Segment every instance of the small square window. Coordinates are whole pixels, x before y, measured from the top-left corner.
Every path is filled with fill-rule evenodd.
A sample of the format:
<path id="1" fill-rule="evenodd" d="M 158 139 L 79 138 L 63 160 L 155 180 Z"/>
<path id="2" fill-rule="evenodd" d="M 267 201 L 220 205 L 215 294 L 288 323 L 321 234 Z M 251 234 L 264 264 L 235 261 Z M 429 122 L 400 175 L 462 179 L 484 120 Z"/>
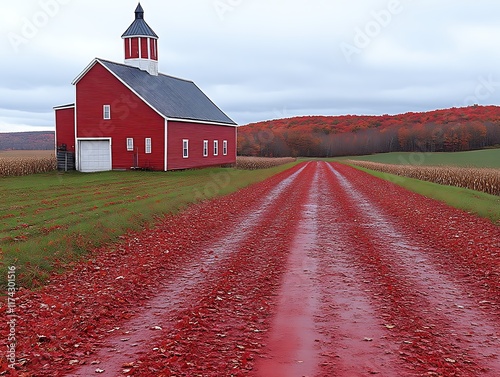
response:
<path id="1" fill-rule="evenodd" d="M 185 139 L 183 141 L 183 158 L 188 158 L 189 156 L 189 140 Z"/>
<path id="2" fill-rule="evenodd" d="M 145 153 L 147 154 L 151 154 L 152 152 L 152 143 L 151 138 L 146 138 L 145 141 Z"/>
<path id="3" fill-rule="evenodd" d="M 214 140 L 214 156 L 218 156 L 219 151 L 218 144 L 218 140 Z"/>
<path id="4" fill-rule="evenodd" d="M 133 151 L 134 149 L 134 142 L 133 138 L 127 138 L 127 144 L 126 142 L 127 147 L 127 151 Z"/>
<path id="5" fill-rule="evenodd" d="M 203 143 L 203 155 L 204 157 L 208 157 L 209 153 L 209 142 L 208 140 L 204 140 Z"/>
<path id="6" fill-rule="evenodd" d="M 111 110 L 110 105 L 103 105 L 103 116 L 104 120 L 110 120 L 111 118 Z"/>

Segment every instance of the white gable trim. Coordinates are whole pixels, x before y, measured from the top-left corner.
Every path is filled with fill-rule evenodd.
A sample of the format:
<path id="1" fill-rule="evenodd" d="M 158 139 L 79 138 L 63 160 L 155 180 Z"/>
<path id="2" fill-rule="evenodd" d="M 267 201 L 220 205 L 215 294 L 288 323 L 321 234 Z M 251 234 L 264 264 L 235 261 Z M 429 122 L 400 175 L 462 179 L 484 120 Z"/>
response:
<path id="1" fill-rule="evenodd" d="M 97 59 L 99 58 L 95 58 L 77 77 L 73 80 L 72 85 L 76 85 L 94 66 L 99 60 Z"/>
<path id="2" fill-rule="evenodd" d="M 225 123 L 206 121 L 193 119 L 175 118 L 167 117 L 166 119 L 169 121 L 181 122 L 188 123 L 197 123 L 210 125 L 214 125 L 230 127 L 238 127 L 238 125 Z"/>

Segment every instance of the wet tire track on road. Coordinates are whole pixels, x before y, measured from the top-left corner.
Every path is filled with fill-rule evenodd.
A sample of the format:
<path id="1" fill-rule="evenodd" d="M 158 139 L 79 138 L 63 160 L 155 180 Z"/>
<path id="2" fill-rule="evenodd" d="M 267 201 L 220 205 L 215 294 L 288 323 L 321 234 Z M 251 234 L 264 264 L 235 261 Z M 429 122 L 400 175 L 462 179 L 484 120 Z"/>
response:
<path id="1" fill-rule="evenodd" d="M 338 193 L 344 214 L 351 219 L 350 231 L 352 239 L 357 239 L 357 247 L 351 250 L 359 259 L 371 277 L 374 291 L 378 291 L 378 297 L 384 297 L 388 309 L 387 318 L 392 320 L 391 326 L 395 338 L 399 338 L 401 345 L 400 355 L 408 362 L 408 368 L 415 368 L 415 372 L 448 375 L 458 372 L 473 376 L 478 374 L 495 376 L 500 374 L 498 318 L 486 315 L 468 296 L 473 292 L 466 291 L 462 281 L 433 263 L 432 259 L 427 257 L 428 251 L 422 245 L 425 241 L 422 236 L 422 242 L 416 244 L 407 236 L 396 229 L 396 222 L 406 220 L 399 217 L 395 219 L 383 214 L 383 209 L 373 206 L 372 199 L 359 192 L 358 186 L 354 186 L 334 168 L 330 166 L 331 173 L 336 177 Z"/>
<path id="2" fill-rule="evenodd" d="M 73 372 L 74 376 L 87 376 L 93 374 L 97 369 L 102 371 L 99 375 L 108 376 L 114 376 L 123 373 L 124 365 L 132 365 L 141 355 L 148 354 L 154 347 L 147 347 L 164 331 L 172 330 L 173 321 L 185 308 L 187 303 L 195 302 L 200 300 L 209 293 L 206 282 L 215 285 L 220 276 L 225 261 L 234 256 L 255 229 L 261 229 L 263 223 L 279 211 L 284 198 L 293 190 L 293 185 L 307 166 L 302 166 L 280 182 L 263 198 L 256 203 L 254 209 L 248 212 L 240 213 L 225 236 L 219 239 L 213 240 L 201 250 L 197 259 L 181 268 L 166 282 L 161 283 L 162 288 L 148 303 L 144 309 L 136 313 L 132 320 L 116 328 L 118 335 L 108 338 L 94 358 L 94 364 L 88 364 Z"/>

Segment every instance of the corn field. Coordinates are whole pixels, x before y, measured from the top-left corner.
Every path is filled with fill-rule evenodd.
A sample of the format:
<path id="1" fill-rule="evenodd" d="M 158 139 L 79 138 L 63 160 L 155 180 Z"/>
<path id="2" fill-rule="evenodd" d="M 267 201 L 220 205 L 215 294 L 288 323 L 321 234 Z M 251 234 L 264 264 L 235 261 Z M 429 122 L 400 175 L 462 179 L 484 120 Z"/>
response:
<path id="1" fill-rule="evenodd" d="M 39 173 L 43 173 L 53 171 L 57 169 L 57 161 L 55 157 L 6 157 L 0 156 L 0 177 L 17 176 L 21 176 Z"/>
<path id="2" fill-rule="evenodd" d="M 287 157 L 283 158 L 276 158 L 254 157 L 246 157 L 239 156 L 237 159 L 237 169 L 250 170 L 265 169 L 274 167 L 289 163 L 296 161 L 296 158 Z"/>
<path id="3" fill-rule="evenodd" d="M 493 195 L 500 195 L 500 169 L 482 168 L 470 168 L 443 166 L 424 166 L 402 165 L 396 165 L 362 161 L 348 160 L 347 163 L 368 169 L 387 173 L 436 183 L 445 185 L 461 187 L 483 192 Z"/>

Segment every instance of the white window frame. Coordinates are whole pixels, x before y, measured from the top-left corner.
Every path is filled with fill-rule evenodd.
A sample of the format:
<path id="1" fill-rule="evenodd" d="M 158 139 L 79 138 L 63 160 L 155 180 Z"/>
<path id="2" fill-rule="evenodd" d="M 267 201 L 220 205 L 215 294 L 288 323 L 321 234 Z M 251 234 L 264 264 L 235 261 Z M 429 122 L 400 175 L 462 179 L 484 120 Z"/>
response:
<path id="1" fill-rule="evenodd" d="M 223 154 L 225 157 L 228 153 L 228 142 L 229 141 L 225 140 L 223 142 Z"/>
<path id="2" fill-rule="evenodd" d="M 189 140 L 187 139 L 183 139 L 183 158 L 187 159 L 188 157 L 189 159 Z"/>
<path id="3" fill-rule="evenodd" d="M 147 154 L 151 154 L 152 152 L 152 139 L 150 138 L 145 138 L 145 153 Z"/>
<path id="4" fill-rule="evenodd" d="M 127 137 L 126 142 L 127 151 L 133 151 L 134 149 L 134 139 L 132 138 L 128 138 Z"/>
<path id="5" fill-rule="evenodd" d="M 203 140 L 203 157 L 208 157 L 209 155 L 209 141 L 207 140 Z"/>
<path id="6" fill-rule="evenodd" d="M 218 140 L 214 140 L 214 150 L 213 152 L 214 156 L 218 156 L 219 152 L 219 149 Z"/>
<path id="7" fill-rule="evenodd" d="M 103 105 L 103 119 L 106 120 L 110 120 L 111 118 L 111 105 Z"/>

